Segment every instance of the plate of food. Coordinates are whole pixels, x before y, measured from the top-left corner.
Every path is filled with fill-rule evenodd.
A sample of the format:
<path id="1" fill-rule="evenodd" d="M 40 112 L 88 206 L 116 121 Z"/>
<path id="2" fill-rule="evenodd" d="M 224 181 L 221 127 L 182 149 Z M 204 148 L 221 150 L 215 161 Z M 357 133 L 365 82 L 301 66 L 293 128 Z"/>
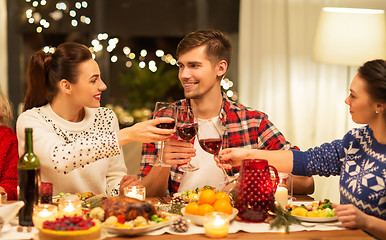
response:
<path id="1" fill-rule="evenodd" d="M 164 211 L 157 211 L 151 203 L 127 197 L 110 197 L 110 198 L 103 200 L 101 207 L 97 207 L 92 209 L 89 214 L 90 218 L 102 220 L 102 228 L 109 233 L 121 235 L 137 235 L 156 230 L 172 223 L 178 216 Z"/>
<path id="2" fill-rule="evenodd" d="M 148 232 L 167 226 L 173 222 L 177 217 L 177 215 L 172 214 L 164 212 L 158 215 L 162 220 L 158 222 L 150 220 L 150 221 L 142 217 L 137 217 L 136 219 L 129 221 L 124 222 L 126 223 L 120 223 L 116 222 L 112 224 L 102 224 L 102 228 L 109 233 L 123 235 L 139 235 Z M 162 215 L 166 214 L 167 216 Z"/>
<path id="3" fill-rule="evenodd" d="M 321 223 L 326 222 L 330 222 L 337 221 L 338 219 L 334 212 L 334 208 L 332 206 L 331 202 L 327 199 L 323 200 L 325 201 L 316 201 L 308 203 L 293 204 L 288 206 L 287 207 L 290 213 L 296 218 L 302 221 L 311 222 L 317 222 Z"/>

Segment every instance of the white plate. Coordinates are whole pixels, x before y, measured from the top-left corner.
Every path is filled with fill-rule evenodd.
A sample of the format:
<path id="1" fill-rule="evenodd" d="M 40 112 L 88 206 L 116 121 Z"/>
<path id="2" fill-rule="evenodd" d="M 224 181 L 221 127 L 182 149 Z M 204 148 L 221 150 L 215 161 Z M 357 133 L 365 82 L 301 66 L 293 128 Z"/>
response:
<path id="1" fill-rule="evenodd" d="M 173 216 L 172 218 L 164 222 L 159 223 L 152 225 L 144 227 L 127 228 L 113 227 L 102 226 L 102 228 L 108 232 L 108 233 L 122 235 L 137 235 L 156 230 L 157 229 L 161 228 L 170 224 L 174 221 L 177 216 Z"/>
<path id="2" fill-rule="evenodd" d="M 334 216 L 336 217 L 305 217 L 293 215 L 293 216 L 299 220 L 309 222 L 318 222 L 316 223 L 330 222 L 337 221 L 338 219 L 338 217 Z"/>
<path id="3" fill-rule="evenodd" d="M 188 214 L 185 213 L 185 207 L 181 209 L 181 211 L 182 215 L 188 219 L 195 224 L 202 226 L 204 222 L 205 217 L 203 216 Z M 238 210 L 235 208 L 233 208 L 233 212 L 232 213 L 229 217 L 229 221 L 233 220 L 236 216 L 238 214 Z"/>

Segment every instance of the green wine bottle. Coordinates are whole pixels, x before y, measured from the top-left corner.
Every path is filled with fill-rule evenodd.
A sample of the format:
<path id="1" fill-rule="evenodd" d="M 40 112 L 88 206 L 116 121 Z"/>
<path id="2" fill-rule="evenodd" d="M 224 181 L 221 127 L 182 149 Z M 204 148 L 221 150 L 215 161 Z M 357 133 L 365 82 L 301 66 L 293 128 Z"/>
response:
<path id="1" fill-rule="evenodd" d="M 19 225 L 24 226 L 33 226 L 32 218 L 34 205 L 38 204 L 39 195 L 40 179 L 40 163 L 39 159 L 33 152 L 33 139 L 32 135 L 33 131 L 32 128 L 25 128 L 25 153 L 19 158 L 18 165 L 18 198 L 20 201 L 24 201 L 24 205 L 21 209 L 19 213 Z"/>

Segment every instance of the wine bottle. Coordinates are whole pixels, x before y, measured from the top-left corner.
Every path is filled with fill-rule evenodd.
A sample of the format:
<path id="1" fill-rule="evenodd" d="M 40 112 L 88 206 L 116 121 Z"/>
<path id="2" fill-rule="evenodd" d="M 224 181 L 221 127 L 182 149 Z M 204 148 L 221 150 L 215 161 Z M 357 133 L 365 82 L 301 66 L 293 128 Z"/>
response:
<path id="1" fill-rule="evenodd" d="M 33 131 L 32 128 L 25 128 L 25 153 L 19 158 L 18 165 L 18 198 L 20 201 L 24 201 L 24 205 L 21 209 L 19 213 L 19 225 L 24 226 L 33 226 L 32 218 L 34 205 L 38 204 L 39 195 L 40 179 L 40 163 L 39 159 L 33 152 L 33 140 L 32 135 Z"/>

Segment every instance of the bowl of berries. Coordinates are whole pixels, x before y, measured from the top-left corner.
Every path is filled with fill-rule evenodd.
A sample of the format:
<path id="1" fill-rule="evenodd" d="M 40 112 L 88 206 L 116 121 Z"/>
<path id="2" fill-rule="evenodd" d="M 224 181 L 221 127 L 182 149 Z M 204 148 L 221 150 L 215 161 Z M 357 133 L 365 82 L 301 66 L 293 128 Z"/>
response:
<path id="1" fill-rule="evenodd" d="M 43 222 L 42 227 L 37 229 L 39 230 L 38 235 L 38 240 L 69 240 L 73 239 L 82 240 L 92 240 L 101 238 L 101 225 L 98 220 L 94 220 L 80 216 L 73 216 L 69 217 L 65 216 L 52 221 L 47 221 Z"/>

